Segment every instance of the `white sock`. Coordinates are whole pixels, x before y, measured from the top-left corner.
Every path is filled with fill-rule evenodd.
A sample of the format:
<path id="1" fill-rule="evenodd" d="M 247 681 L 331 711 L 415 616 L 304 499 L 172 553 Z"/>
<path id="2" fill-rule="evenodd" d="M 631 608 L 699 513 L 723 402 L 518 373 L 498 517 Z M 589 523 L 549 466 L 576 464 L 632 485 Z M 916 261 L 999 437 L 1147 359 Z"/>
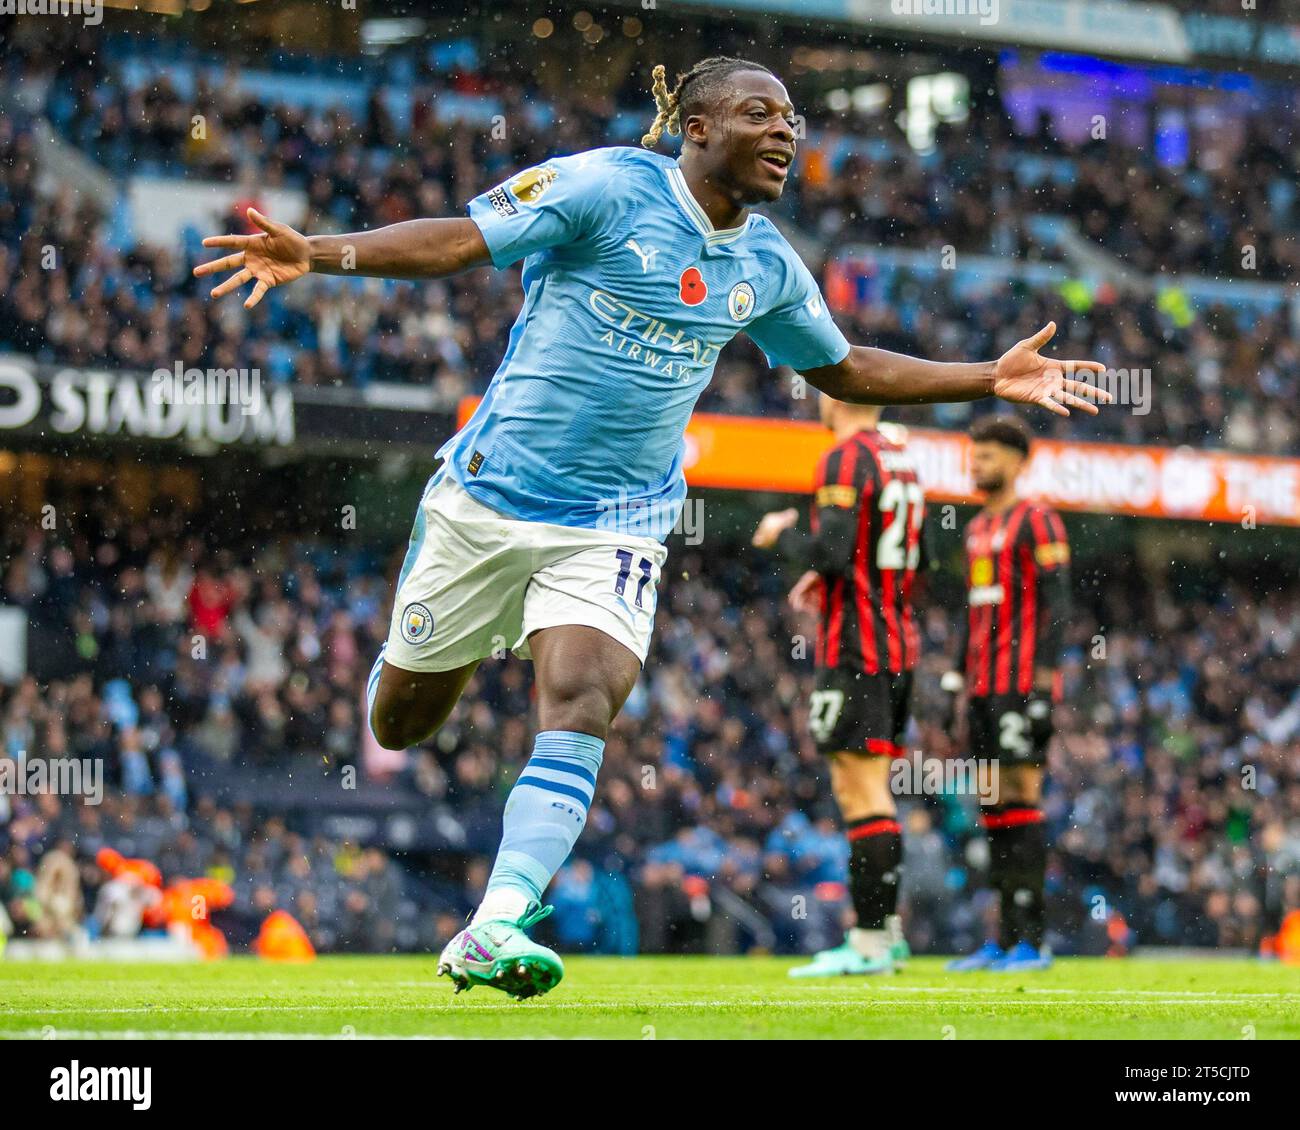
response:
<path id="1" fill-rule="evenodd" d="M 500 920 L 517 921 L 524 913 L 530 900 L 524 892 L 504 887 L 487 893 L 471 920 L 471 925 L 492 920 Z"/>
<path id="2" fill-rule="evenodd" d="M 851 946 L 860 956 L 870 959 L 886 956 L 890 945 L 889 931 L 882 929 L 876 930 L 862 929 L 854 926 L 848 932 L 848 939 Z"/>

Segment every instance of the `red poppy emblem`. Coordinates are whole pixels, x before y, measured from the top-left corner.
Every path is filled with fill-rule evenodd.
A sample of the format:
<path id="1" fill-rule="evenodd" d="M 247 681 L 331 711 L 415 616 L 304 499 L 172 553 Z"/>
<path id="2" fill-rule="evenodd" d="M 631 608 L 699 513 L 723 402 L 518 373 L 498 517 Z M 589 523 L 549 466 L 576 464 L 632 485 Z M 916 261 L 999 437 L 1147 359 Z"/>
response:
<path id="1" fill-rule="evenodd" d="M 709 293 L 700 271 L 697 267 L 692 266 L 683 271 L 680 280 L 679 296 L 682 302 L 689 306 L 696 306 L 703 302 Z"/>

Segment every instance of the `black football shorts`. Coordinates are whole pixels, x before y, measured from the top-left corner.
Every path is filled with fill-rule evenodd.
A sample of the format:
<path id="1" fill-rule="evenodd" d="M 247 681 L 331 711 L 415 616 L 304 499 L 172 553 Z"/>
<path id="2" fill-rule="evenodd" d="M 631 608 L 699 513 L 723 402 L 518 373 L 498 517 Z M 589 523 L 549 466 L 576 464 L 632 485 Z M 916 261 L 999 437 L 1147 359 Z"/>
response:
<path id="1" fill-rule="evenodd" d="M 903 744 L 910 706 L 912 672 L 869 674 L 836 668 L 818 670 L 809 706 L 809 723 L 818 751 L 823 754 L 847 751 L 900 758 L 907 752 Z"/>
<path id="2" fill-rule="evenodd" d="M 976 759 L 996 760 L 1010 764 L 1042 767 L 1046 764 L 1047 749 L 1052 735 L 1051 700 L 1048 695 L 1019 695 L 972 696 L 968 708 L 970 750 Z"/>

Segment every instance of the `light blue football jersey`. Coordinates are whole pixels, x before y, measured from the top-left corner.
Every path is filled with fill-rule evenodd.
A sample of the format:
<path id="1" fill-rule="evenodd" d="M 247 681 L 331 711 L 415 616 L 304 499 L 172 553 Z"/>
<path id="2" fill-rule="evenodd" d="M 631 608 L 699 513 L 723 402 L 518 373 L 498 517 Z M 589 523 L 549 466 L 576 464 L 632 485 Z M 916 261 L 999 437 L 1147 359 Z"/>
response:
<path id="1" fill-rule="evenodd" d="M 524 303 L 511 331 L 506 354 L 473 418 L 438 451 L 445 467 L 478 502 L 517 518 L 665 538 L 677 521 L 687 491 L 683 475 L 684 430 L 723 347 L 741 330 L 751 335 L 772 364 L 804 370 L 841 361 L 850 347 L 831 319 L 811 273 L 768 218 L 751 214 L 739 228 L 717 231 L 689 191 L 675 159 L 643 150 L 613 146 L 555 159 L 521 173 L 473 200 L 468 207 L 499 269 L 523 259 Z"/>

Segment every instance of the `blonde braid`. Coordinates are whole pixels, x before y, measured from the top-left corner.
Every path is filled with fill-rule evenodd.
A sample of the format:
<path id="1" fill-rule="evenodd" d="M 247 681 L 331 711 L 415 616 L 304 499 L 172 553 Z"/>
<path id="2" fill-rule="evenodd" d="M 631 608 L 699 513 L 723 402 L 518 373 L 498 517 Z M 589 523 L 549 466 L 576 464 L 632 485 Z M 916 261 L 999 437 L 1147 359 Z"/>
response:
<path id="1" fill-rule="evenodd" d="M 655 66 L 652 73 L 653 79 L 652 92 L 657 108 L 657 114 L 649 130 L 640 140 L 644 148 L 652 148 L 658 144 L 664 130 L 675 136 L 680 133 L 680 115 L 679 98 L 684 76 L 679 76 L 675 88 L 670 92 L 667 87 L 665 67 L 661 64 Z"/>

